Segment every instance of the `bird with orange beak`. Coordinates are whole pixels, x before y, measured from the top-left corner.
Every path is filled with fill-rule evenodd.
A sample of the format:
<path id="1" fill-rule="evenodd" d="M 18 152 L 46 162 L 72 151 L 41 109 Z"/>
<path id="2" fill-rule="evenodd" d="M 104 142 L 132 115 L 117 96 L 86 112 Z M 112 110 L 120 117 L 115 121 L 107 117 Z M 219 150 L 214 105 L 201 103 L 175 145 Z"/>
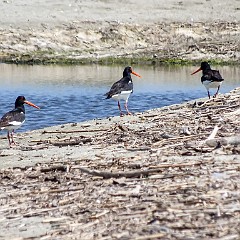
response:
<path id="1" fill-rule="evenodd" d="M 120 116 L 122 116 L 124 115 L 121 109 L 120 101 L 121 99 L 125 100 L 125 102 L 124 106 L 126 110 L 128 115 L 131 115 L 131 112 L 129 112 L 128 107 L 128 99 L 130 95 L 133 91 L 133 82 L 131 76 L 131 74 L 135 74 L 134 75 L 141 78 L 141 76 L 132 70 L 132 67 L 128 66 L 127 68 L 126 66 L 123 72 L 123 77 L 118 81 L 113 84 L 110 90 L 110 91 L 105 94 L 107 96 L 106 99 L 110 99 L 111 98 L 118 101 L 118 107 L 120 112 Z"/>
<path id="2" fill-rule="evenodd" d="M 201 65 L 202 66 L 191 74 L 192 75 L 200 71 L 202 71 L 202 75 L 201 80 L 202 84 L 206 87 L 208 94 L 209 100 L 210 98 L 210 94 L 209 89 L 212 88 L 217 88 L 217 90 L 215 94 L 213 95 L 214 99 L 217 95 L 219 91 L 221 85 L 224 80 L 220 74 L 218 70 L 212 70 L 210 66 L 207 62 L 202 62 Z"/>
<path id="3" fill-rule="evenodd" d="M 24 104 L 28 104 L 28 105 L 38 109 L 40 109 L 39 107 L 32 103 L 26 100 L 24 96 L 18 96 L 15 102 L 15 109 L 12 110 L 3 115 L 3 116 L 0 120 L 0 130 L 5 130 L 9 133 L 7 133 L 7 136 L 9 143 L 10 148 L 14 143 L 13 134 L 16 129 L 20 128 L 25 121 L 25 109 Z"/>

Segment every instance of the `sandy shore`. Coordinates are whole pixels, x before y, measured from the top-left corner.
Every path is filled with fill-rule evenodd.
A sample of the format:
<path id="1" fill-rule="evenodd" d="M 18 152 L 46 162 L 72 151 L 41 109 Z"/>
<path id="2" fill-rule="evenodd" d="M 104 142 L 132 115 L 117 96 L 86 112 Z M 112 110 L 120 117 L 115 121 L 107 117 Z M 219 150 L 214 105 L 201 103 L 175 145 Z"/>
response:
<path id="1" fill-rule="evenodd" d="M 166 107 L 128 116 L 94 120 L 82 123 L 76 123 L 53 127 L 16 135 L 18 145 L 11 149 L 7 148 L 7 139 L 2 137 L 0 153 L 1 160 L 0 167 L 1 186 L 0 203 L 1 221 L 0 228 L 0 239 L 151 239 L 239 239 L 240 211 L 239 199 L 240 195 L 239 186 L 240 168 L 239 104 L 240 88 L 211 101 L 199 100 L 183 104 Z"/>
<path id="2" fill-rule="evenodd" d="M 22 62 L 32 64 L 36 63 L 77 62 L 108 61 L 113 62 L 120 58 L 135 58 L 145 62 L 150 62 L 155 55 L 154 61 L 199 61 L 203 59 L 230 62 L 239 62 L 240 57 L 239 50 L 240 18 L 239 1 L 233 0 L 230 5 L 227 1 L 210 0 L 206 1 L 162 1 L 124 1 L 46 1 L 19 1 L 7 0 L 0 3 L 1 10 L 0 21 L 1 25 L 0 32 L 0 46 L 1 50 L 0 57 L 2 61 L 18 63 Z"/>

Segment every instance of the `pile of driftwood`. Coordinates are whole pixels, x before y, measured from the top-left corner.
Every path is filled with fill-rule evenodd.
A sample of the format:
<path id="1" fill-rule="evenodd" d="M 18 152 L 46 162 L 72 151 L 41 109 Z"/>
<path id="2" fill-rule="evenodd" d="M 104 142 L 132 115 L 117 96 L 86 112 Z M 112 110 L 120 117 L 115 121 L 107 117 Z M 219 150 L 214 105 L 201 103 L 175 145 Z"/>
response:
<path id="1" fill-rule="evenodd" d="M 49 159 L 49 163 L 40 163 L 32 167 L 19 167 L 7 169 L 0 171 L 0 207 L 1 217 L 0 236 L 14 236 L 23 239 L 37 238 L 42 239 L 154 239 L 240 239 L 240 156 L 240 89 L 236 89 L 228 94 L 222 95 L 215 99 L 194 102 L 153 110 L 128 118 L 117 121 L 110 120 L 107 125 L 100 124 L 78 129 L 76 125 L 74 130 L 59 129 L 55 131 L 46 130 L 42 132 L 41 139 L 31 141 L 29 149 L 22 149 L 22 151 L 31 151 L 31 149 L 51 149 L 56 148 L 56 152 L 71 148 L 75 151 L 84 147 L 96 152 L 94 158 L 82 157 L 69 159 L 67 155 L 58 159 Z M 13 232 L 4 233 L 4 229 L 12 229 L 16 227 Z M 35 231 L 28 231 L 35 226 Z"/>

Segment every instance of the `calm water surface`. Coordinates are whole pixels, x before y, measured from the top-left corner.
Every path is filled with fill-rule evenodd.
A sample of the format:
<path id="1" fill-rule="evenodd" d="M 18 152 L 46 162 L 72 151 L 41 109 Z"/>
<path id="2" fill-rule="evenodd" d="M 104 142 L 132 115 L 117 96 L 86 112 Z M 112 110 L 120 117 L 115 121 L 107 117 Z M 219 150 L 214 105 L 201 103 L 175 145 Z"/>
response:
<path id="1" fill-rule="evenodd" d="M 65 123 L 78 122 L 91 119 L 119 115 L 117 104 L 113 99 L 105 100 L 104 93 L 106 93 L 114 82 L 121 78 L 124 66 L 101 66 L 97 65 L 81 66 L 31 66 L 0 64 L 0 88 L 1 92 L 0 105 L 0 117 L 6 112 L 14 108 L 14 104 L 15 100 L 18 95 L 24 95 L 26 99 L 41 107 L 40 111 L 27 105 L 26 107 L 26 121 L 19 131 L 24 131 L 46 127 Z M 144 66 L 133 66 L 134 71 L 140 74 L 143 78 L 138 78 L 133 75 L 134 91 L 129 100 L 129 110 L 133 112 L 137 112 L 169 105 L 207 96 L 206 90 L 200 81 L 201 73 L 192 76 L 189 74 L 198 68 L 195 66 L 166 66 L 162 67 Z M 220 90 L 221 94 L 227 92 L 240 85 L 240 68 L 235 66 L 217 66 L 225 80 Z"/>

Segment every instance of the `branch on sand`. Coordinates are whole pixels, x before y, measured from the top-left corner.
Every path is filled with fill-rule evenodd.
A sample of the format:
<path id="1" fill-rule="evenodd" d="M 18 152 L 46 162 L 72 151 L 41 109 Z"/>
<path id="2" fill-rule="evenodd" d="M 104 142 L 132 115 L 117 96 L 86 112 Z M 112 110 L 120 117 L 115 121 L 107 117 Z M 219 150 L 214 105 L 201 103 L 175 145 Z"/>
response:
<path id="1" fill-rule="evenodd" d="M 103 171 L 91 170 L 86 168 L 80 167 L 76 167 L 83 172 L 91 175 L 96 176 L 102 177 L 106 179 L 111 178 L 122 178 L 120 177 L 131 178 L 135 177 L 148 176 L 149 174 L 153 174 L 159 172 L 160 172 L 164 169 L 162 168 L 169 168 L 180 167 L 178 168 L 185 167 L 192 167 L 197 166 L 202 164 L 202 163 L 200 160 L 199 162 L 195 162 L 182 164 L 166 164 L 158 166 L 152 169 L 150 169 L 139 171 L 118 172 L 109 172 Z"/>

